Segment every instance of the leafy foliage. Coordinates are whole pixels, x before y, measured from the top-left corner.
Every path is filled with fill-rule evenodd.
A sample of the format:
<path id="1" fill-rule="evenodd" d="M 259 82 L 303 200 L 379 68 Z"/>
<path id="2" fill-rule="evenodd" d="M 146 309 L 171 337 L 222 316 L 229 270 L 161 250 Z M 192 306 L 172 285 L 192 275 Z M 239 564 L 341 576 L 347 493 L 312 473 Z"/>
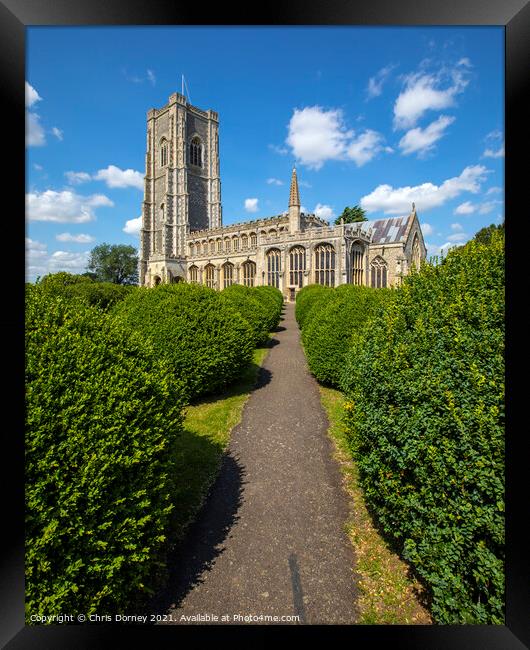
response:
<path id="1" fill-rule="evenodd" d="M 504 623 L 504 243 L 502 234 L 493 232 L 488 245 L 474 241 L 450 252 L 439 266 L 423 265 L 421 271 L 408 277 L 396 295 L 348 352 L 342 383 L 347 399 L 347 420 L 352 449 L 359 466 L 366 498 L 382 527 L 432 591 L 432 613 L 439 623 Z"/>
<path id="2" fill-rule="evenodd" d="M 160 562 L 173 506 L 175 456 L 182 430 L 183 388 L 167 365 L 159 361 L 151 345 L 136 334 L 92 307 L 29 285 L 26 291 L 26 600 L 28 615 L 107 612 L 118 610 L 149 588 L 149 582 Z"/>
<path id="3" fill-rule="evenodd" d="M 71 285 L 65 288 L 64 295 L 71 297 L 76 297 L 89 304 L 105 311 L 137 289 L 130 285 L 120 285 L 107 282 L 90 282 L 88 283 L 82 283 Z"/>
<path id="4" fill-rule="evenodd" d="M 378 308 L 393 296 L 392 290 L 350 285 L 341 285 L 337 289 L 321 293 L 321 298 L 318 303 L 318 309 L 311 309 L 305 319 L 302 334 L 302 340 L 310 371 L 323 384 L 338 387 L 345 356 L 355 337 L 360 336 L 369 319 L 377 312 Z"/>
<path id="5" fill-rule="evenodd" d="M 304 327 L 305 321 L 313 307 L 328 294 L 333 291 L 330 287 L 318 284 L 313 284 L 303 287 L 296 296 L 295 317 L 301 329 Z"/>
<path id="6" fill-rule="evenodd" d="M 338 216 L 335 220 L 335 225 L 339 225 L 343 220 L 345 224 L 346 223 L 351 223 L 362 222 L 367 221 L 366 215 L 366 211 L 358 205 L 351 207 L 345 207 L 341 215 Z"/>
<path id="7" fill-rule="evenodd" d="M 142 333 L 151 340 L 157 353 L 170 364 L 176 377 L 181 378 L 185 383 L 189 399 L 218 391 L 236 379 L 251 360 L 254 343 L 254 331 L 236 309 L 216 291 L 200 285 L 182 283 L 175 285 L 160 285 L 154 288 L 139 287 L 124 300 L 117 304 L 112 311 L 114 317 Z"/>
<path id="8" fill-rule="evenodd" d="M 474 240 L 482 244 L 489 244 L 491 240 L 493 233 L 499 231 L 504 233 L 504 222 L 501 224 L 492 224 L 479 230 L 474 236 Z"/>
<path id="9" fill-rule="evenodd" d="M 258 296 L 253 288 L 235 284 L 226 288 L 221 292 L 221 296 L 229 302 L 245 319 L 252 329 L 254 337 L 254 346 L 264 345 L 268 339 L 268 335 L 271 322 L 270 307 L 264 303 L 262 298 Z"/>
<path id="10" fill-rule="evenodd" d="M 48 274 L 37 280 L 37 284 L 42 288 L 52 292 L 62 292 L 65 287 L 85 283 L 83 284 L 91 283 L 91 279 L 85 275 L 73 274 L 66 272 L 57 272 L 59 273 Z"/>
<path id="11" fill-rule="evenodd" d="M 272 331 L 279 324 L 283 305 L 283 295 L 277 288 L 269 286 L 258 286 L 253 289 L 255 297 L 267 308 L 269 314 L 268 331 Z"/>
<path id="12" fill-rule="evenodd" d="M 94 274 L 94 279 L 103 282 L 110 282 L 118 284 L 137 284 L 138 280 L 138 257 L 136 248 L 129 245 L 111 245 L 104 243 L 93 248 L 90 254 L 87 269 Z"/>

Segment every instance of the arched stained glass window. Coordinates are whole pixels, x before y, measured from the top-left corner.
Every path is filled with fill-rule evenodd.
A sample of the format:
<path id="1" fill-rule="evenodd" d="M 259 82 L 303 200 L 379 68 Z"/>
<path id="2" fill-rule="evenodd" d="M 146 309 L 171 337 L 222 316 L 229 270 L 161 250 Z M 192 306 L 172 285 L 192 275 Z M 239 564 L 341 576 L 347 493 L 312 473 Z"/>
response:
<path id="1" fill-rule="evenodd" d="M 371 281 L 371 286 L 375 288 L 387 288 L 387 280 L 388 268 L 387 264 L 383 258 L 378 256 L 370 263 Z"/>
<path id="2" fill-rule="evenodd" d="M 215 288 L 215 267 L 210 264 L 205 267 L 205 280 L 206 286 L 211 288 Z"/>
<path id="3" fill-rule="evenodd" d="M 320 244 L 315 249 L 315 283 L 330 286 L 335 286 L 335 268 L 336 256 L 334 247 L 330 244 Z"/>
<path id="4" fill-rule="evenodd" d="M 233 283 L 234 269 L 234 265 L 230 262 L 226 262 L 222 267 L 223 271 L 223 288 L 230 287 Z"/>
<path id="5" fill-rule="evenodd" d="M 267 281 L 269 286 L 273 286 L 279 289 L 279 280 L 281 268 L 281 255 L 280 250 L 276 249 L 272 249 L 267 252 L 266 256 L 267 260 Z"/>
<path id="6" fill-rule="evenodd" d="M 256 264 L 251 261 L 247 261 L 242 264 L 243 270 L 243 284 L 249 287 L 253 287 L 255 283 L 256 269 Z"/>
<path id="7" fill-rule="evenodd" d="M 357 242 L 352 245 L 350 255 L 350 274 L 349 283 L 356 285 L 363 285 L 364 269 L 364 250 L 363 245 Z"/>
<path id="8" fill-rule="evenodd" d="M 198 281 L 198 267 L 196 266 L 191 266 L 189 269 L 189 281 L 193 283 L 197 283 Z"/>
<path id="9" fill-rule="evenodd" d="M 290 284 L 301 288 L 303 285 L 303 276 L 306 269 L 306 251 L 304 247 L 300 246 L 296 246 L 290 250 L 289 256 L 290 266 Z"/>
<path id="10" fill-rule="evenodd" d="M 255 233 L 251 233 L 250 238 L 250 244 L 251 248 L 253 248 L 257 246 L 257 236 Z"/>

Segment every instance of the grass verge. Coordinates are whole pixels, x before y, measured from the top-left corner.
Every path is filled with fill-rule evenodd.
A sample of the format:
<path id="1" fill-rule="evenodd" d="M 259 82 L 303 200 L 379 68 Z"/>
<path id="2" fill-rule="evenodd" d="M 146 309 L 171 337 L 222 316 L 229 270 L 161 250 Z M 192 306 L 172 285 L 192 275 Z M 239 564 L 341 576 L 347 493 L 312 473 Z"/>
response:
<path id="1" fill-rule="evenodd" d="M 354 548 L 357 561 L 356 572 L 359 577 L 359 624 L 432 624 L 431 615 L 420 602 L 424 595 L 424 590 L 418 581 L 411 577 L 409 566 L 391 550 L 378 532 L 366 507 L 356 464 L 351 458 L 343 420 L 343 396 L 340 391 L 320 386 L 321 402 L 327 414 L 330 425 L 328 433 L 334 443 L 337 459 L 342 470 L 344 485 L 352 500 L 350 520 L 346 523 L 346 531 Z"/>
<path id="2" fill-rule="evenodd" d="M 218 473 L 223 453 L 227 446 L 232 429 L 241 421 L 243 407 L 256 382 L 258 371 L 269 351 L 270 347 L 261 347 L 254 350 L 252 363 L 238 382 L 230 387 L 221 395 L 202 399 L 186 408 L 183 432 L 177 462 L 176 473 L 178 477 L 174 501 L 178 506 L 173 525 L 173 532 L 176 542 L 183 537 L 188 526 L 195 518 L 205 499 L 208 492 Z"/>

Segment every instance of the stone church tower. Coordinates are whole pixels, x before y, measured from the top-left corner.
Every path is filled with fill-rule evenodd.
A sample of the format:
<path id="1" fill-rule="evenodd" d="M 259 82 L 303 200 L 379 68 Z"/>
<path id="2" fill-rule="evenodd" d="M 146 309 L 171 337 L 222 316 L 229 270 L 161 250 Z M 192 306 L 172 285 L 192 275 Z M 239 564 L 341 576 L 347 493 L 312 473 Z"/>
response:
<path id="1" fill-rule="evenodd" d="M 183 95 L 174 92 L 170 97 L 167 105 L 159 109 L 151 109 L 147 114 L 147 134 L 144 197 L 142 208 L 142 218 L 139 273 L 140 285 L 177 281 L 186 278 L 186 241 L 190 233 L 194 231 L 222 227 L 222 219 L 218 132 L 219 126 L 218 114 L 211 110 L 204 111 L 189 104 Z"/>

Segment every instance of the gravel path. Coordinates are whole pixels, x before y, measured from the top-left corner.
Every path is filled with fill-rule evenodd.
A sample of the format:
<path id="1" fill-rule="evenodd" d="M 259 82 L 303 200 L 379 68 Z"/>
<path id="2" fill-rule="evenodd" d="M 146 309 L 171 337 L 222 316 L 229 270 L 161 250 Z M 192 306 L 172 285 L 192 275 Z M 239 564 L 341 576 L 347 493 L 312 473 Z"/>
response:
<path id="1" fill-rule="evenodd" d="M 157 610 L 171 615 L 173 624 L 197 623 L 199 615 L 201 623 L 228 624 L 263 623 L 352 624 L 356 619 L 353 551 L 343 528 L 348 516 L 348 499 L 341 486 L 341 477 L 327 433 L 328 422 L 320 403 L 318 387 L 307 368 L 292 304 L 287 304 L 283 321 L 260 373 L 258 385 L 245 405 L 242 421 L 235 429 L 217 481 L 202 512 L 177 556 L 169 585 Z M 297 616 L 297 620 L 259 619 L 263 616 Z M 258 617 L 250 622 L 233 615 Z"/>

